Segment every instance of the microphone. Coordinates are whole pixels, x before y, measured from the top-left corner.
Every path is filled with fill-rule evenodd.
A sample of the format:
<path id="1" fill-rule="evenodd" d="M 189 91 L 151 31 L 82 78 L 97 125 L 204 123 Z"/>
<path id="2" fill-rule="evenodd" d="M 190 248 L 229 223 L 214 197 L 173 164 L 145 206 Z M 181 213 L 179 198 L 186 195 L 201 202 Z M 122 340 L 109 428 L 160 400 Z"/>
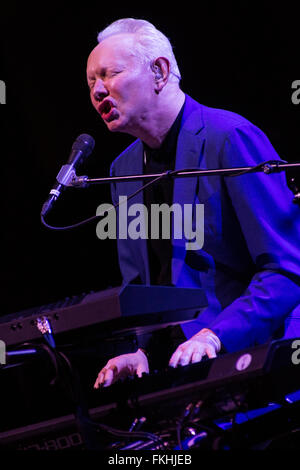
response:
<path id="1" fill-rule="evenodd" d="M 75 170 L 80 166 L 85 159 L 90 155 L 93 150 L 95 143 L 94 138 L 87 134 L 81 134 L 77 138 L 73 144 L 70 155 L 68 159 L 67 164 L 62 167 L 56 178 L 56 181 L 49 194 L 49 196 L 45 203 L 43 204 L 41 212 L 41 216 L 43 217 L 52 209 L 53 203 L 57 200 L 61 193 L 69 184 L 72 179 L 76 174 Z"/>

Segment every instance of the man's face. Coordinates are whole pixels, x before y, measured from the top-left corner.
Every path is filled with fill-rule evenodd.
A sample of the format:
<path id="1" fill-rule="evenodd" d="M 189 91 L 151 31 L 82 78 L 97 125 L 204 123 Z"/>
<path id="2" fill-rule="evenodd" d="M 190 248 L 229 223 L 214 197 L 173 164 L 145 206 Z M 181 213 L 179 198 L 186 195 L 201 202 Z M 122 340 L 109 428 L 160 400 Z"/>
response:
<path id="1" fill-rule="evenodd" d="M 110 131 L 114 131 L 125 132 L 137 136 L 140 128 L 145 126 L 150 115 L 153 110 L 155 96 L 153 74 L 150 68 L 144 64 L 136 57 L 132 53 L 134 46 L 134 36 L 130 34 L 119 34 L 107 38 L 102 42 L 96 46 L 89 56 L 87 66 L 87 77 L 92 104 L 101 116 Z"/>

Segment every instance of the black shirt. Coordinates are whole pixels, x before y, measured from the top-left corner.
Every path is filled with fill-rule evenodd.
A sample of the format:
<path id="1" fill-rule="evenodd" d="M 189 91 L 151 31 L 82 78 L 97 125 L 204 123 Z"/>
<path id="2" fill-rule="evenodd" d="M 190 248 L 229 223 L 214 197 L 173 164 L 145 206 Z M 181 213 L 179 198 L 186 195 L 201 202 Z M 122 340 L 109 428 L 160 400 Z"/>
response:
<path id="1" fill-rule="evenodd" d="M 172 251 L 172 225 L 170 229 L 170 238 L 164 240 L 161 235 L 162 223 L 161 216 L 159 225 L 160 231 L 160 235 L 158 239 L 151 239 L 151 204 L 161 204 L 166 203 L 170 207 L 173 202 L 173 188 L 174 178 L 165 178 L 147 187 L 144 191 L 144 203 L 148 211 L 148 238 L 147 242 L 149 263 L 151 284 L 166 285 L 172 285 L 171 269 Z M 180 130 L 184 106 L 183 105 L 177 117 L 159 149 L 152 149 L 144 143 L 144 154 L 146 158 L 146 163 L 144 160 L 144 174 L 149 174 L 162 173 L 168 170 L 173 170 L 175 166 L 176 151 L 178 135 Z"/>

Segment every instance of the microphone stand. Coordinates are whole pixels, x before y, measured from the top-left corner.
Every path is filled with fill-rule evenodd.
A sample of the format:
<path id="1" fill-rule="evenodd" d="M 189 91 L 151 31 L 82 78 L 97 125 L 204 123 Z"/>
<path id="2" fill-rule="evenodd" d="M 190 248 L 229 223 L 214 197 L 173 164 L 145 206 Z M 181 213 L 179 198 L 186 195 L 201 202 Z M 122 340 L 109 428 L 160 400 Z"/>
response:
<path id="1" fill-rule="evenodd" d="M 266 174 L 283 171 L 287 169 L 300 168 L 300 162 L 290 163 L 273 160 L 254 166 L 246 167 L 237 167 L 221 169 L 210 169 L 206 170 L 194 169 L 172 170 L 162 173 L 148 174 L 130 175 L 99 178 L 90 178 L 86 176 L 75 176 L 70 182 L 69 186 L 81 187 L 85 187 L 91 184 L 96 184 L 111 183 L 145 180 L 167 176 L 179 178 L 181 177 L 210 176 L 237 176 L 240 174 L 255 172 L 263 172 Z"/>
<path id="2" fill-rule="evenodd" d="M 71 176 L 68 182 L 64 181 L 64 185 L 75 187 L 87 187 L 92 184 L 118 183 L 122 182 L 158 179 L 165 177 L 185 178 L 186 177 L 217 176 L 231 177 L 256 172 L 262 172 L 266 174 L 276 173 L 290 169 L 294 169 L 299 170 L 300 166 L 300 162 L 290 163 L 282 161 L 270 160 L 255 166 L 226 168 L 224 169 L 209 169 L 205 170 L 195 169 L 169 170 L 163 173 L 118 176 L 95 178 L 90 178 L 87 176 L 77 176 L 75 172 Z M 294 203 L 300 203 L 300 190 L 297 186 L 294 178 L 291 179 L 292 190 L 294 193 Z"/>

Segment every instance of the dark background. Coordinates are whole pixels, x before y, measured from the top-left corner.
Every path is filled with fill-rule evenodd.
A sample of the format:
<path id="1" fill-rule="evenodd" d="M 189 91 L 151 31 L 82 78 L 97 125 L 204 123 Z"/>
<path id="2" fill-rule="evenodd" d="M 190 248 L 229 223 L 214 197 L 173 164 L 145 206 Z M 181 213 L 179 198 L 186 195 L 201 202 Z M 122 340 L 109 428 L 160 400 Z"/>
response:
<path id="1" fill-rule="evenodd" d="M 1 231 L 3 235 L 1 246 L 1 315 L 48 303 L 72 295 L 119 285 L 121 281 L 118 266 L 115 241 L 101 241 L 96 237 L 95 224 L 71 231 L 57 232 L 49 231 L 41 225 L 39 216 L 41 207 L 61 166 L 66 162 L 73 142 L 80 133 L 90 133 L 95 139 L 96 145 L 92 155 L 80 173 L 92 177 L 108 175 L 110 163 L 134 138 L 121 134 L 110 134 L 91 105 L 85 75 L 86 59 L 97 42 L 97 33 L 115 19 L 126 17 L 144 18 L 152 22 L 168 36 L 172 42 L 183 78 L 182 89 L 198 101 L 209 106 L 228 109 L 246 117 L 265 132 L 282 158 L 291 162 L 300 160 L 299 129 L 300 105 L 294 105 L 291 100 L 293 80 L 299 79 L 299 16 L 293 5 L 276 5 L 272 2 L 261 2 L 255 6 L 252 1 L 236 5 L 225 2 L 209 2 L 209 6 L 196 2 L 151 2 L 133 6 L 126 2 L 126 6 L 111 2 L 75 2 L 69 5 L 61 2 L 42 2 L 32 5 L 11 0 L 1 6 L 1 44 L 0 79 L 6 81 L 7 105 L 0 106 L 1 124 Z M 80 190 L 69 189 L 57 203 L 49 221 L 57 225 L 70 224 L 95 214 L 98 204 L 110 201 L 109 187 L 103 185 Z"/>

